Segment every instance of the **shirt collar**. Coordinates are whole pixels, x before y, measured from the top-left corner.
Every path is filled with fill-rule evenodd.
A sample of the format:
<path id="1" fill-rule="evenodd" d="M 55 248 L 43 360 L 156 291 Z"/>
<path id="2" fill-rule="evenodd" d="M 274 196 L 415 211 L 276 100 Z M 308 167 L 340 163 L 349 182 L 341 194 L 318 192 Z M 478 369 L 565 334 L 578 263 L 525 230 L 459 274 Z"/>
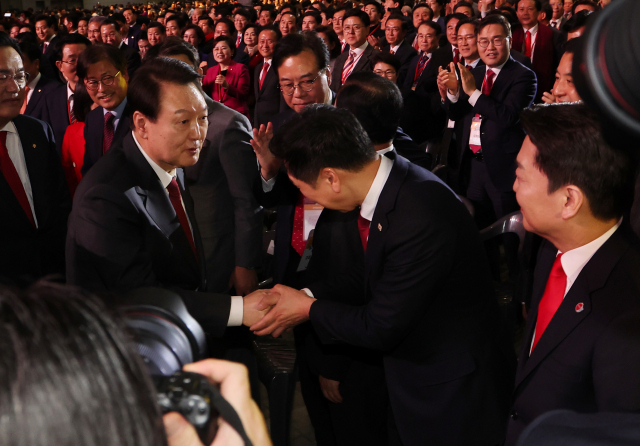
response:
<path id="1" fill-rule="evenodd" d="M 125 96 L 125 99 L 113 110 L 108 110 L 103 108 L 103 115 L 107 115 L 105 114 L 109 112 L 113 115 L 114 115 L 114 119 L 120 119 L 125 108 L 127 103 L 127 99 Z"/>
<path id="2" fill-rule="evenodd" d="M 480 60 L 480 58 L 479 58 L 475 60 L 470 62 L 465 61 L 466 64 L 472 66 L 474 69 L 477 66 Z"/>
<path id="3" fill-rule="evenodd" d="M 356 57 L 360 56 L 365 50 L 367 47 L 369 42 L 365 41 L 364 44 L 357 48 L 351 49 L 356 55 Z"/>
<path id="4" fill-rule="evenodd" d="M 509 59 L 508 58 L 505 62 L 497 67 L 491 68 L 487 66 L 486 67 L 486 71 L 491 70 L 489 69 L 493 70 L 497 79 L 497 77 L 506 63 Z"/>
<path id="5" fill-rule="evenodd" d="M 14 121 L 9 121 L 0 131 L 5 131 L 9 133 L 16 133 L 17 135 L 17 130 L 13 122 Z"/>
<path id="6" fill-rule="evenodd" d="M 394 46 L 390 46 L 390 50 L 394 51 L 394 53 L 397 52 L 397 51 L 404 41 L 404 40 L 402 41 L 398 44 Z"/>
<path id="7" fill-rule="evenodd" d="M 394 150 L 394 145 L 392 144 L 391 143 L 388 147 L 377 151 L 378 154 L 381 155 L 385 155 L 385 154 L 390 152 Z"/>
<path id="8" fill-rule="evenodd" d="M 370 188 L 361 206 L 360 215 L 367 220 L 371 222 L 380 196 L 388 178 L 394 163 L 393 160 L 385 156 L 380 156 L 380 163 L 378 171 Z"/>
<path id="9" fill-rule="evenodd" d="M 69 82 L 67 82 L 67 97 L 69 100 L 72 94 L 73 96 L 74 92 L 70 87 Z"/>
<path id="10" fill-rule="evenodd" d="M 539 28 L 539 24 L 538 22 L 535 26 L 529 29 L 528 30 L 523 28 L 524 33 L 526 34 L 526 31 L 529 31 L 531 34 L 533 36 L 537 34 Z"/>
<path id="11" fill-rule="evenodd" d="M 168 172 L 159 166 L 156 162 L 151 159 L 141 146 L 137 140 L 135 134 L 132 132 L 133 139 L 140 151 L 154 171 L 162 184 L 163 188 L 166 189 L 176 175 L 176 170 L 175 168 Z"/>

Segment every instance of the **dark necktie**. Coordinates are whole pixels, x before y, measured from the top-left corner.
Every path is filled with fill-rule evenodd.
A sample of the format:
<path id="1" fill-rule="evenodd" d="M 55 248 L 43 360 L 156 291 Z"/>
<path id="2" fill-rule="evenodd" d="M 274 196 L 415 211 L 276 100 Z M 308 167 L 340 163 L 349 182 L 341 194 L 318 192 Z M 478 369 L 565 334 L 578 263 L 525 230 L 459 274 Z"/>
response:
<path id="1" fill-rule="evenodd" d="M 458 48 L 454 48 L 454 53 L 453 62 L 456 64 L 460 62 L 460 54 Z"/>
<path id="2" fill-rule="evenodd" d="M 359 215 L 358 218 L 358 227 L 363 248 L 366 253 L 369 232 L 370 226 L 370 221 Z"/>
<path id="3" fill-rule="evenodd" d="M 6 145 L 7 133 L 5 130 L 0 133 L 0 171 L 11 188 L 19 203 L 31 223 L 34 228 L 36 227 L 30 204 L 23 185 L 15 166 L 8 153 L 8 150 Z"/>
<path id="4" fill-rule="evenodd" d="M 114 136 L 114 124 L 113 122 L 115 117 L 111 112 L 107 112 L 104 116 L 104 122 L 103 145 L 103 154 L 110 149 Z"/>
<path id="5" fill-rule="evenodd" d="M 552 267 L 545 289 L 543 296 L 539 304 L 535 335 L 531 352 L 535 348 L 537 344 L 557 310 L 563 301 L 567 282 L 567 276 L 563 269 L 561 262 L 561 258 L 563 254 L 558 254 Z"/>
<path id="6" fill-rule="evenodd" d="M 190 228 L 188 219 L 182 203 L 180 190 L 175 177 L 173 177 L 170 183 L 167 187 L 167 189 L 171 203 L 177 215 L 177 216 L 195 256 L 198 259 L 197 253 L 192 233 Z"/>
<path id="7" fill-rule="evenodd" d="M 74 114 L 73 109 L 72 101 L 74 100 L 74 94 L 71 94 L 68 99 L 68 106 L 69 118 L 70 124 L 75 124 L 77 121 Z"/>

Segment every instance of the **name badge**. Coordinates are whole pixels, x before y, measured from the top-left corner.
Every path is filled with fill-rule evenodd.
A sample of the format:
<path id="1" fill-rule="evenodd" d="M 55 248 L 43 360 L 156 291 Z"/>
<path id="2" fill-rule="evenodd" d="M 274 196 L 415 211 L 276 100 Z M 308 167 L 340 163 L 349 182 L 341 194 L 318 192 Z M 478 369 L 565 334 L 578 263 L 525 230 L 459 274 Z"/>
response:
<path id="1" fill-rule="evenodd" d="M 297 271 L 298 272 L 306 271 L 310 260 L 312 256 L 313 244 L 313 235 L 314 231 L 313 229 L 309 232 L 306 246 L 305 244 L 305 249 L 302 255 L 298 266 Z"/>
<path id="2" fill-rule="evenodd" d="M 480 132 L 482 120 L 481 116 L 477 116 L 472 119 L 470 135 L 469 144 L 471 146 L 476 146 L 481 147 L 481 137 L 480 139 L 481 132 Z"/>

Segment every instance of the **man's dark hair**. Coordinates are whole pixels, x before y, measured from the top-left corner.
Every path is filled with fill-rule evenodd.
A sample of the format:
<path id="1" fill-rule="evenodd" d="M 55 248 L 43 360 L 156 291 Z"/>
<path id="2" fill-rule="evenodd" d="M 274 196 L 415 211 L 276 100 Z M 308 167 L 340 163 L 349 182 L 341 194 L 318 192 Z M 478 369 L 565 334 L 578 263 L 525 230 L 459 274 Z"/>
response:
<path id="1" fill-rule="evenodd" d="M 79 56 L 77 67 L 77 73 L 81 83 L 87 76 L 87 72 L 90 65 L 103 61 L 109 62 L 119 71 L 123 74 L 127 72 L 126 58 L 120 50 L 114 46 L 103 43 L 98 43 L 88 46 Z"/>
<path id="2" fill-rule="evenodd" d="M 581 35 L 580 37 L 574 38 L 569 40 L 564 43 L 562 48 L 563 48 L 564 53 L 562 54 L 574 54 L 579 51 L 582 47 L 583 38 Z"/>
<path id="3" fill-rule="evenodd" d="M 445 27 L 449 25 L 448 24 L 452 19 L 463 20 L 469 17 L 461 13 L 452 13 L 454 14 L 450 14 L 445 17 Z"/>
<path id="4" fill-rule="evenodd" d="M 313 11 L 309 10 L 303 14 L 301 18 L 303 19 L 306 17 L 313 17 L 316 22 L 317 25 L 320 25 L 322 22 L 322 18 L 321 14 L 317 11 L 315 10 Z"/>
<path id="5" fill-rule="evenodd" d="M 0 33 L 0 48 L 5 47 L 9 47 L 13 48 L 22 58 L 22 52 L 17 41 L 11 38 L 7 33 L 1 32 Z"/>
<path id="6" fill-rule="evenodd" d="M 205 20 L 207 21 L 207 25 L 213 30 L 215 26 L 215 22 L 214 21 L 211 17 L 207 16 L 200 16 L 198 20 L 198 22 Z"/>
<path id="7" fill-rule="evenodd" d="M 32 41 L 24 40 L 19 42 L 19 48 L 21 52 L 23 58 L 26 57 L 32 62 L 36 60 L 41 60 L 42 54 L 42 50 L 40 49 L 38 44 Z"/>
<path id="8" fill-rule="evenodd" d="M 71 33 L 66 35 L 59 39 L 56 39 L 54 51 L 55 51 L 55 60 L 58 61 L 62 60 L 64 47 L 67 45 L 78 44 L 83 44 L 87 46 L 87 47 L 91 46 L 91 41 L 84 36 L 78 33 Z"/>
<path id="9" fill-rule="evenodd" d="M 364 3 L 364 7 L 372 5 L 377 9 L 379 15 L 382 16 L 383 14 L 383 7 L 378 1 L 374 0 L 369 0 Z"/>
<path id="10" fill-rule="evenodd" d="M 550 4 L 548 3 L 544 3 L 540 11 L 544 13 L 545 15 L 545 20 L 550 21 L 553 15 L 553 10 Z"/>
<path id="11" fill-rule="evenodd" d="M 73 108 L 74 116 L 78 122 L 85 122 L 86 116 L 91 110 L 92 105 L 94 104 L 92 99 L 87 90 L 84 82 L 78 82 L 74 90 L 74 99 Z"/>
<path id="12" fill-rule="evenodd" d="M 119 32 L 121 32 L 122 26 L 122 22 L 118 22 L 118 21 L 112 18 L 108 18 L 102 22 L 100 26 L 100 28 L 107 25 L 113 25 L 115 30 Z"/>
<path id="13" fill-rule="evenodd" d="M 115 12 L 117 13 L 114 13 L 108 18 L 114 20 L 122 24 L 125 23 L 126 23 L 126 19 L 124 18 L 123 14 L 119 13 Z"/>
<path id="14" fill-rule="evenodd" d="M 249 21 L 251 20 L 251 16 L 249 12 L 243 8 L 242 9 L 238 9 L 234 14 L 234 18 L 235 16 L 236 15 L 240 15 Z"/>
<path id="15" fill-rule="evenodd" d="M 477 27 L 477 35 L 479 35 L 484 28 L 489 25 L 496 24 L 502 27 L 507 37 L 511 37 L 512 33 L 511 32 L 511 25 L 503 15 L 493 14 L 487 16 L 481 21 Z"/>
<path id="16" fill-rule="evenodd" d="M 199 63 L 200 63 L 198 50 L 191 44 L 176 36 L 169 36 L 162 41 L 161 43 L 149 48 L 145 56 L 144 63 L 148 63 L 151 60 L 158 57 L 168 57 L 182 55 L 186 56 L 194 67 L 198 67 Z"/>
<path id="17" fill-rule="evenodd" d="M 178 15 L 174 15 L 167 19 L 166 18 L 165 25 L 166 28 L 166 24 L 167 24 L 172 21 L 176 22 L 177 25 L 180 30 L 182 30 L 185 26 L 185 21 Z"/>
<path id="18" fill-rule="evenodd" d="M 274 48 L 273 61 L 273 65 L 277 70 L 287 58 L 298 55 L 304 51 L 311 51 L 315 55 L 318 71 L 328 67 L 330 59 L 329 52 L 324 41 L 320 38 L 316 32 L 304 31 L 306 32 L 290 34 L 282 38 Z"/>
<path id="19" fill-rule="evenodd" d="M 394 12 L 390 14 L 387 20 L 387 22 L 390 20 L 394 19 L 396 20 L 400 20 L 401 24 L 401 30 L 405 32 L 406 33 L 409 29 L 409 22 L 403 14 Z"/>
<path id="20" fill-rule="evenodd" d="M 156 57 L 143 64 L 137 71 L 129 87 L 127 95 L 129 106 L 132 112 L 138 111 L 155 123 L 161 107 L 162 90 L 163 84 L 194 85 L 201 91 L 200 80 L 203 76 L 198 73 L 193 66 L 179 60 L 165 57 Z"/>
<path id="21" fill-rule="evenodd" d="M 427 26 L 431 28 L 435 31 L 436 35 L 439 36 L 441 35 L 443 31 L 441 26 L 436 22 L 432 21 L 424 21 L 418 26 L 418 30 L 420 26 Z"/>
<path id="22" fill-rule="evenodd" d="M 231 58 L 235 57 L 236 51 L 235 41 L 232 37 L 224 35 L 220 35 L 213 40 L 213 43 L 214 49 L 218 42 L 223 42 L 227 43 L 231 51 Z"/>
<path id="23" fill-rule="evenodd" d="M 535 7 L 537 11 L 540 11 L 542 7 L 542 3 L 541 0 L 533 0 L 535 4 Z M 516 4 L 516 10 L 518 6 L 521 0 L 518 0 Z"/>
<path id="24" fill-rule="evenodd" d="M 264 7 L 263 7 L 260 12 L 261 15 L 263 11 L 268 11 L 270 16 L 271 20 L 275 20 L 277 14 L 274 8 L 268 7 L 270 8 Z"/>
<path id="25" fill-rule="evenodd" d="M 586 26 L 588 20 L 592 12 L 587 10 L 582 10 L 577 13 L 573 14 L 570 19 L 565 22 L 562 27 L 562 31 L 566 33 L 574 32 L 583 27 Z"/>
<path id="26" fill-rule="evenodd" d="M 424 8 L 428 9 L 429 12 L 430 10 L 430 18 L 433 19 L 434 12 L 433 11 L 429 6 L 427 3 L 420 2 L 415 4 L 412 9 L 412 13 L 416 11 L 416 10 L 420 8 Z"/>
<path id="27" fill-rule="evenodd" d="M 477 19 L 473 18 L 467 18 L 464 20 L 460 20 L 457 25 L 456 28 L 456 33 L 458 33 L 461 26 L 466 24 L 470 24 L 473 26 L 474 32 L 477 37 L 478 33 L 478 28 L 479 22 Z"/>
<path id="28" fill-rule="evenodd" d="M 366 14 L 363 10 L 357 9 L 352 9 L 348 11 L 344 15 L 343 19 L 343 23 L 350 17 L 357 17 L 363 22 L 364 26 L 369 27 L 371 24 L 370 19 L 367 13 Z"/>
<path id="29" fill-rule="evenodd" d="M 341 42 L 338 36 L 332 27 L 324 25 L 319 25 L 314 30 L 317 34 L 322 33 L 326 35 L 329 42 L 333 44 L 333 49 L 328 48 L 330 55 L 330 60 L 337 58 L 341 53 Z"/>
<path id="30" fill-rule="evenodd" d="M 46 21 L 47 25 L 47 27 L 54 27 L 54 29 L 57 29 L 57 23 L 56 19 L 52 16 L 46 15 L 37 15 L 34 20 L 30 21 L 31 22 L 35 25 L 38 21 Z"/>
<path id="31" fill-rule="evenodd" d="M 161 34 L 166 34 L 166 29 L 164 25 L 158 22 L 152 22 L 148 25 L 147 30 L 147 31 L 153 28 L 157 28 L 159 29 Z"/>
<path id="32" fill-rule="evenodd" d="M 401 93 L 397 85 L 388 79 L 368 71 L 362 71 L 351 74 L 341 89 L 336 99 L 336 107 L 348 110 L 356 117 L 374 144 L 383 144 L 392 141 L 397 131 L 403 107 L 403 101 Z M 398 58 L 390 54 L 385 53 L 385 55 Z M 399 63 L 395 70 L 399 71 Z"/>
<path id="33" fill-rule="evenodd" d="M 138 13 L 133 7 L 129 6 L 128 6 L 124 8 L 122 12 L 123 13 L 127 11 L 131 11 L 133 15 L 138 15 Z"/>
<path id="34" fill-rule="evenodd" d="M 267 25 L 263 27 L 258 26 L 260 25 L 254 24 L 248 24 L 243 31 L 243 35 L 245 30 L 249 28 L 253 26 L 256 30 L 256 34 L 258 38 L 263 31 L 271 31 L 275 33 L 276 37 L 276 41 L 279 42 L 282 38 L 283 37 L 281 32 L 278 27 L 277 27 L 273 25 Z"/>
<path id="35" fill-rule="evenodd" d="M 594 11 L 588 11 L 591 12 L 595 12 L 599 10 L 598 4 L 595 1 L 591 0 L 579 0 L 575 1 L 572 7 L 572 14 L 575 14 L 575 11 L 578 6 L 585 5 L 589 6 L 594 8 Z"/>
<path id="36" fill-rule="evenodd" d="M 137 16 L 135 23 L 139 26 L 142 27 L 142 25 L 146 25 L 148 26 L 151 22 L 148 16 Z"/>
<path id="37" fill-rule="evenodd" d="M 79 22 L 82 17 L 80 13 L 74 12 L 72 12 L 67 14 L 65 18 L 66 18 L 67 21 L 72 23 L 72 27 L 77 30 L 78 24 Z"/>
<path id="38" fill-rule="evenodd" d="M 472 9 L 473 12 L 473 8 L 472 4 L 464 0 L 463 0 L 459 2 L 455 5 L 454 11 L 460 7 L 467 7 Z"/>
<path id="39" fill-rule="evenodd" d="M 370 139 L 356 118 L 349 111 L 324 104 L 314 104 L 308 106 L 288 122 L 274 135 L 269 147 L 273 154 L 284 161 L 288 171 L 293 177 L 314 187 L 321 169 L 329 167 L 355 172 L 362 170 L 367 164 L 376 159 L 377 155 Z"/>
<path id="40" fill-rule="evenodd" d="M 226 25 L 228 28 L 230 35 L 233 35 L 236 31 L 234 23 L 229 19 L 225 17 L 223 17 L 215 23 L 215 27 L 222 23 Z"/>
<path id="41" fill-rule="evenodd" d="M 552 193 L 561 187 L 572 184 L 580 188 L 587 198 L 592 214 L 601 221 L 620 217 L 630 209 L 632 203 L 637 165 L 629 153 L 609 147 L 602 136 L 599 118 L 584 103 L 568 104 L 536 105 L 524 110 L 521 114 L 522 124 L 530 139 L 537 149 L 535 163 L 540 170 L 549 180 L 548 193 Z"/>
<path id="42" fill-rule="evenodd" d="M 376 52 L 371 59 L 372 65 L 374 68 L 376 64 L 381 62 L 391 66 L 395 69 L 396 73 L 399 73 L 401 66 L 401 61 L 397 56 L 387 52 Z"/>

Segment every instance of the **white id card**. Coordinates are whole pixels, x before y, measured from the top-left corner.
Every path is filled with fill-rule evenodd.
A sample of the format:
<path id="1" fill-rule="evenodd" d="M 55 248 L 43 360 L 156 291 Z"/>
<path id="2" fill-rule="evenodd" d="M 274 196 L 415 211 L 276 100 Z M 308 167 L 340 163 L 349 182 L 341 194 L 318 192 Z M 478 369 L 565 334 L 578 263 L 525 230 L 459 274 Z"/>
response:
<path id="1" fill-rule="evenodd" d="M 476 115 L 472 120 L 469 143 L 472 146 L 481 146 L 481 131 L 480 133 L 481 128 L 482 118 Z"/>
<path id="2" fill-rule="evenodd" d="M 312 231 L 315 227 L 322 211 L 324 207 L 320 205 L 305 198 L 304 205 L 304 221 L 303 236 L 303 240 L 308 240 L 310 231 Z"/>

